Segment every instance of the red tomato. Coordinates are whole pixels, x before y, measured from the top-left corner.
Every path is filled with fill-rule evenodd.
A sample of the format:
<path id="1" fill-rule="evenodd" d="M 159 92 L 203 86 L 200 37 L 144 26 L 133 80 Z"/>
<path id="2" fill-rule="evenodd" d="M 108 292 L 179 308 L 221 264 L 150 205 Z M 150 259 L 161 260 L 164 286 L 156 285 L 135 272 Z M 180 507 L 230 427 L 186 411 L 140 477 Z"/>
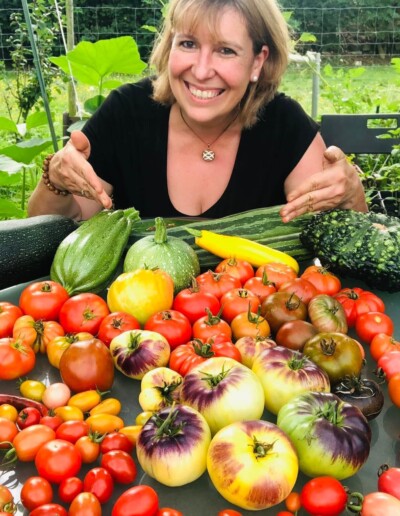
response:
<path id="1" fill-rule="evenodd" d="M 221 298 L 222 314 L 222 318 L 229 323 L 240 313 L 251 311 L 256 314 L 260 303 L 258 296 L 249 290 L 242 288 L 238 289 L 233 289 L 225 293 Z"/>
<path id="2" fill-rule="evenodd" d="M 113 492 L 114 486 L 114 482 L 112 477 L 108 470 L 102 467 L 95 467 L 88 471 L 84 477 L 83 486 L 85 492 L 89 492 L 95 495 L 98 500 L 102 504 L 106 503 L 111 497 Z"/>
<path id="3" fill-rule="evenodd" d="M 36 360 L 36 356 L 33 350 L 30 346 L 21 343 L 12 337 L 0 339 L 0 380 L 12 380 L 27 375 L 34 368 Z"/>
<path id="4" fill-rule="evenodd" d="M 17 319 L 23 315 L 21 309 L 17 306 L 11 303 L 7 302 L 0 302 L 0 339 L 7 337 L 11 337 L 14 324 Z"/>
<path id="5" fill-rule="evenodd" d="M 285 291 L 290 293 L 294 293 L 307 305 L 313 297 L 315 297 L 319 293 L 316 287 L 309 281 L 302 277 L 298 277 L 300 278 L 295 278 L 286 282 L 280 286 L 279 291 Z"/>
<path id="6" fill-rule="evenodd" d="M 21 501 L 25 508 L 31 511 L 37 507 L 46 504 L 51 503 L 53 499 L 53 490 L 51 485 L 48 480 L 38 476 L 32 476 L 27 479 L 23 485 L 21 490 L 20 497 Z"/>
<path id="7" fill-rule="evenodd" d="M 378 471 L 378 491 L 383 492 L 390 494 L 394 496 L 400 500 L 400 468 L 396 467 L 390 467 L 385 464 L 380 467 Z"/>
<path id="8" fill-rule="evenodd" d="M 306 279 L 315 286 L 319 294 L 326 294 L 332 296 L 338 292 L 341 288 L 341 282 L 339 278 L 334 274 L 330 272 L 324 267 L 314 265 L 307 267 L 301 276 L 302 278 Z"/>
<path id="9" fill-rule="evenodd" d="M 61 501 L 65 503 L 71 503 L 74 498 L 80 493 L 83 492 L 83 482 L 80 478 L 76 477 L 68 477 L 63 480 L 59 485 L 58 490 L 58 495 Z"/>
<path id="10" fill-rule="evenodd" d="M 321 476 L 309 480 L 303 487 L 300 494 L 301 506 L 309 513 L 313 516 L 339 516 L 345 510 L 347 503 L 347 493 L 340 481 L 332 477 L 326 476 Z"/>
<path id="11" fill-rule="evenodd" d="M 215 316 L 211 314 L 208 310 L 208 315 L 200 318 L 194 324 L 192 330 L 193 338 L 198 339 L 207 340 L 215 337 L 222 334 L 228 339 L 226 340 L 231 340 L 232 336 L 232 331 L 230 325 L 225 321 L 221 318 L 219 313 Z"/>
<path id="12" fill-rule="evenodd" d="M 72 333 L 87 332 L 93 335 L 97 335 L 102 320 L 110 313 L 106 301 L 96 294 L 90 293 L 83 293 L 74 296 L 67 300 L 63 305 L 60 311 L 59 318 L 60 322 L 66 333 Z"/>
<path id="13" fill-rule="evenodd" d="M 234 288 L 239 288 L 242 286 L 239 278 L 237 278 L 225 272 L 217 273 L 210 270 L 203 273 L 196 277 L 197 284 L 202 292 L 207 292 L 212 294 L 219 299 L 221 298 L 224 293 Z"/>
<path id="14" fill-rule="evenodd" d="M 183 314 L 176 310 L 166 310 L 164 311 L 157 312 L 148 318 L 144 326 L 145 330 L 156 332 L 162 335 L 167 339 L 171 349 L 173 349 L 179 345 L 188 342 L 192 335 L 192 328 L 189 319 Z"/>
<path id="15" fill-rule="evenodd" d="M 0 417 L 0 449 L 8 448 L 10 447 L 9 443 L 13 441 L 15 437 L 18 433 L 18 428 L 15 422 L 9 419 L 4 417 Z"/>
<path id="16" fill-rule="evenodd" d="M 171 352 L 169 364 L 169 367 L 184 376 L 194 367 L 199 364 L 214 356 L 220 356 L 233 358 L 239 362 L 242 362 L 240 352 L 231 341 L 222 339 L 208 339 L 207 341 L 203 341 L 200 339 L 194 339 L 186 344 L 179 346 Z"/>
<path id="17" fill-rule="evenodd" d="M 35 407 L 26 407 L 18 413 L 18 415 L 16 423 L 20 430 L 21 430 L 32 425 L 37 424 L 40 422 L 42 416 L 39 410 Z"/>
<path id="18" fill-rule="evenodd" d="M 42 416 L 40 420 L 40 424 L 45 425 L 51 428 L 55 431 L 63 422 L 63 419 L 58 415 L 52 412 L 44 416 Z"/>
<path id="19" fill-rule="evenodd" d="M 96 432 L 90 432 L 89 435 L 85 435 L 80 437 L 75 443 L 75 447 L 79 452 L 81 456 L 83 463 L 88 464 L 96 461 L 100 454 L 100 445 L 98 441 L 104 436 L 98 437 Z"/>
<path id="20" fill-rule="evenodd" d="M 300 494 L 297 492 L 292 491 L 287 497 L 285 500 L 285 505 L 288 510 L 292 512 L 296 512 L 300 510 L 301 506 L 301 501 Z"/>
<path id="21" fill-rule="evenodd" d="M 131 455 L 122 450 L 112 450 L 102 455 L 100 466 L 109 471 L 114 481 L 118 483 L 127 484 L 131 483 L 135 480 L 137 473 L 137 469 L 134 461 Z"/>
<path id="22" fill-rule="evenodd" d="M 373 338 L 379 333 L 384 333 L 390 336 L 393 335 L 394 329 L 394 325 L 392 319 L 387 315 L 383 313 L 374 311 L 376 312 L 370 312 L 364 313 L 357 317 L 355 324 L 355 330 L 359 338 L 366 343 L 370 344 Z"/>
<path id="23" fill-rule="evenodd" d="M 116 501 L 113 507 L 111 516 L 156 516 L 159 508 L 159 501 L 158 496 L 155 490 L 149 486 L 143 485 L 139 485 L 130 488 L 122 493 Z"/>
<path id="24" fill-rule="evenodd" d="M 377 368 L 379 372 L 383 371 L 386 380 L 388 381 L 395 375 L 400 373 L 400 351 L 387 351 L 381 356 L 377 362 Z"/>
<path id="25" fill-rule="evenodd" d="M 50 280 L 33 282 L 23 289 L 19 301 L 19 305 L 24 314 L 30 315 L 36 320 L 50 320 L 57 321 L 61 307 L 70 296 L 66 290 L 60 283 Z"/>
<path id="26" fill-rule="evenodd" d="M 294 513 L 293 513 L 289 511 L 281 511 L 275 516 L 295 516 Z"/>
<path id="27" fill-rule="evenodd" d="M 400 408 L 400 372 L 399 372 L 395 374 L 394 374 L 389 381 L 388 386 L 388 392 L 390 399 L 394 405 Z"/>
<path id="28" fill-rule="evenodd" d="M 105 344 L 106 344 L 108 347 L 112 339 L 123 332 L 135 329 L 140 329 L 141 327 L 139 321 L 132 315 L 125 312 L 113 312 L 109 314 L 102 320 L 99 328 L 97 337 Z"/>
<path id="29" fill-rule="evenodd" d="M 349 327 L 353 327 L 355 324 L 356 318 L 363 313 L 374 311 L 377 312 L 385 312 L 385 307 L 384 302 L 377 296 L 371 292 L 356 287 L 354 288 L 343 288 L 332 297 L 336 298 L 342 305 L 346 315 L 347 322 Z"/>
<path id="30" fill-rule="evenodd" d="M 14 500 L 13 495 L 9 488 L 4 485 L 0 485 L 0 516 L 1 516 L 2 512 L 6 510 L 13 510 L 14 508 Z M 10 514 L 8 513 L 4 513 L 8 515 Z"/>
<path id="31" fill-rule="evenodd" d="M 160 508 L 157 513 L 157 516 L 183 516 L 183 514 L 182 512 L 172 508 L 166 507 L 162 507 L 164 508 Z"/>
<path id="32" fill-rule="evenodd" d="M 376 361 L 387 351 L 400 351 L 400 341 L 395 340 L 393 337 L 384 333 L 377 333 L 372 339 L 370 346 L 370 353 L 373 359 Z"/>
<path id="33" fill-rule="evenodd" d="M 246 282 L 246 281 L 253 277 L 255 273 L 252 265 L 248 262 L 244 260 L 239 260 L 234 257 L 230 257 L 223 260 L 215 267 L 215 272 L 219 273 L 226 272 L 231 275 L 239 279 L 243 286 Z"/>
<path id="34" fill-rule="evenodd" d="M 218 516 L 242 516 L 242 513 L 232 509 L 224 509 L 220 511 L 219 511 L 217 515 Z"/>
<path id="35" fill-rule="evenodd" d="M 61 439 L 55 439 L 42 445 L 38 451 L 35 458 L 35 465 L 40 476 L 44 477 L 50 482 L 58 484 L 66 478 L 74 476 L 79 472 L 82 463 L 81 456 L 72 443 Z"/>
<path id="36" fill-rule="evenodd" d="M 256 277 L 262 277 L 265 273 L 267 280 L 274 283 L 278 290 L 284 283 L 297 277 L 296 271 L 291 267 L 285 264 L 277 262 L 271 262 L 261 266 L 257 269 L 255 273 Z"/>
<path id="37" fill-rule="evenodd" d="M 29 516 L 69 516 L 66 509 L 60 505 L 56 503 L 49 503 L 38 507 L 29 513 Z"/>
<path id="38" fill-rule="evenodd" d="M 122 450 L 128 453 L 131 453 L 133 449 L 133 444 L 127 435 L 116 431 L 117 432 L 112 432 L 106 435 L 100 444 L 100 450 L 103 454 L 113 450 Z"/>
<path id="39" fill-rule="evenodd" d="M 78 439 L 83 436 L 88 436 L 90 429 L 89 424 L 85 421 L 73 420 L 69 420 L 63 422 L 56 430 L 56 438 L 68 441 L 74 445 Z"/>
<path id="40" fill-rule="evenodd" d="M 69 508 L 68 516 L 102 516 L 102 510 L 100 502 L 94 494 L 87 492 L 80 492 L 74 499 L 71 504 Z"/>
<path id="41" fill-rule="evenodd" d="M 177 293 L 174 299 L 172 308 L 180 312 L 186 316 L 192 324 L 198 319 L 206 315 L 206 309 L 209 309 L 212 314 L 214 315 L 218 314 L 220 307 L 219 299 L 212 293 L 201 291 L 195 279 L 191 288 L 184 289 Z"/>
<path id="42" fill-rule="evenodd" d="M 265 273 L 262 277 L 254 276 L 245 282 L 242 288 L 249 290 L 259 297 L 261 303 L 266 297 L 267 297 L 271 294 L 277 291 L 276 287 L 274 283 L 268 280 Z"/>

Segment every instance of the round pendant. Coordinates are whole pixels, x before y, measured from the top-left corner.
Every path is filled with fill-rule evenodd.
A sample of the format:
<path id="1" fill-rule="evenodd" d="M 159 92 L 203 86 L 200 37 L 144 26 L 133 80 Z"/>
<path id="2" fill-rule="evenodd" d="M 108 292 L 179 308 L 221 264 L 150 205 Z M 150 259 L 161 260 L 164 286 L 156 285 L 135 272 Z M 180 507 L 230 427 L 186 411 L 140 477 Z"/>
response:
<path id="1" fill-rule="evenodd" d="M 215 158 L 215 152 L 210 149 L 205 149 L 202 154 L 202 157 L 204 161 L 213 161 Z"/>

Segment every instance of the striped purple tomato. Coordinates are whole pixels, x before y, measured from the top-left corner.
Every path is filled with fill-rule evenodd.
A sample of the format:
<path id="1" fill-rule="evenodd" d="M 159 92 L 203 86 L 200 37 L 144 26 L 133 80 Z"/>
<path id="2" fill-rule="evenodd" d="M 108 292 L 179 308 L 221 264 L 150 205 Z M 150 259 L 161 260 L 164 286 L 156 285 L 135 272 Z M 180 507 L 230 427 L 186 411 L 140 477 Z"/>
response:
<path id="1" fill-rule="evenodd" d="M 330 382 L 327 373 L 301 352 L 291 350 L 281 346 L 276 346 L 272 348 L 264 350 L 255 357 L 252 368 L 260 380 L 264 390 L 265 402 L 265 406 L 272 414 L 277 414 L 280 408 L 294 397 L 299 394 L 312 391 L 323 392 L 330 392 Z"/>
<path id="2" fill-rule="evenodd" d="M 347 478 L 357 473 L 367 460 L 370 452 L 371 436 L 371 430 L 367 420 L 359 409 L 349 403 L 344 402 L 333 393 L 310 392 L 295 397 L 280 409 L 277 419 L 277 424 L 290 438 L 298 453 L 300 470 L 306 475 L 313 477 L 328 475 L 340 480 Z"/>
<path id="3" fill-rule="evenodd" d="M 182 405 L 178 405 L 170 407 L 166 407 L 152 416 L 143 427 L 136 444 L 137 458 L 144 472 L 161 483 L 168 486 L 180 486 L 192 482 L 200 477 L 205 472 L 207 451 L 211 440 L 211 434 L 209 426 L 203 416 L 193 408 Z"/>

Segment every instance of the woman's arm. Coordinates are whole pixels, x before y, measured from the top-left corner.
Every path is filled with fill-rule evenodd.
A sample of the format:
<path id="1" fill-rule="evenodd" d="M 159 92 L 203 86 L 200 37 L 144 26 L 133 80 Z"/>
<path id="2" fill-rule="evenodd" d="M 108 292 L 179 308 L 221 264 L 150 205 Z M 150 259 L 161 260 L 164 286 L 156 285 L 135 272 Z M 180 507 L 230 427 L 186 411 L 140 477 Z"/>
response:
<path id="1" fill-rule="evenodd" d="M 327 149 L 321 135 L 318 133 L 297 165 L 285 180 L 285 190 L 288 203 L 281 209 L 281 215 L 284 222 L 289 221 L 297 216 L 310 211 L 319 211 L 335 208 L 352 209 L 360 211 L 368 211 L 363 186 L 356 170 L 347 160 L 345 155 L 338 147 L 331 147 Z"/>

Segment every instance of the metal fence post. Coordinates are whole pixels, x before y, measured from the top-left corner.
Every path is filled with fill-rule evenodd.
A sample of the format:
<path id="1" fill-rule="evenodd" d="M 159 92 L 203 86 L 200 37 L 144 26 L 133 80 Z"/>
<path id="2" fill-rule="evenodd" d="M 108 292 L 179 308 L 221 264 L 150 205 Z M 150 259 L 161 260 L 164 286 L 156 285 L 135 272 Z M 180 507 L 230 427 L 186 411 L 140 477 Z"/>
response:
<path id="1" fill-rule="evenodd" d="M 320 88 L 320 80 L 321 58 L 321 53 L 314 53 L 314 64 L 312 82 L 312 112 L 311 114 L 312 118 L 316 119 L 318 115 L 318 107 Z"/>

